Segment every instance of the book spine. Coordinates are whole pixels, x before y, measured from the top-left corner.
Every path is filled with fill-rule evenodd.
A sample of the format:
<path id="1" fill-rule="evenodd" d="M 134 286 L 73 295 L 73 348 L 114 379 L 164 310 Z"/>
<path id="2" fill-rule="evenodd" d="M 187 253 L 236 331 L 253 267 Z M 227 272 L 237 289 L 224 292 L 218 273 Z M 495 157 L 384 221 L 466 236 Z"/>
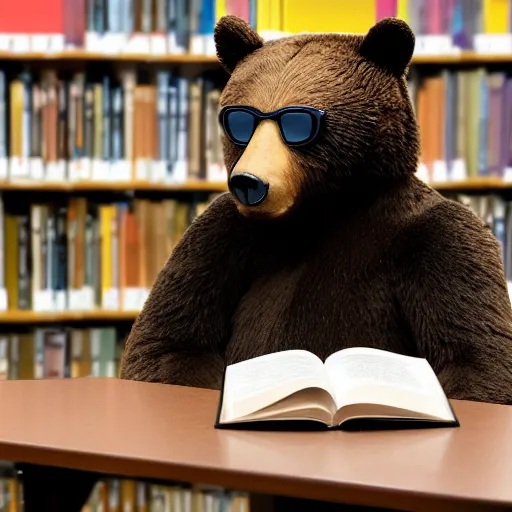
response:
<path id="1" fill-rule="evenodd" d="M 18 285 L 18 309 L 23 310 L 27 310 L 31 309 L 31 302 L 30 297 L 31 293 L 30 270 L 30 263 L 29 224 L 29 218 L 27 214 L 23 214 L 18 217 L 19 262 Z"/>

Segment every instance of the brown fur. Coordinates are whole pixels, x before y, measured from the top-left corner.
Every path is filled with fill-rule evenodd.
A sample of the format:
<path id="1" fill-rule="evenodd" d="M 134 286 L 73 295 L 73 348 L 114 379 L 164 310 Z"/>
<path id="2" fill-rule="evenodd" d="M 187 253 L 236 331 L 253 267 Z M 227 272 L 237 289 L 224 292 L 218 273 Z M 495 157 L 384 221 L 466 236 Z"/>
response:
<path id="1" fill-rule="evenodd" d="M 428 358 L 450 397 L 512 404 L 512 310 L 506 289 L 498 243 L 490 231 L 467 207 L 447 200 L 414 177 L 419 151 L 419 136 L 404 77 L 411 53 L 411 34 L 404 23 L 387 20 L 377 25 L 367 36 L 329 35 L 301 35 L 263 45 L 247 24 L 230 16 L 220 21 L 215 32 L 220 60 L 232 74 L 222 96 L 221 104 L 247 104 L 266 111 L 290 104 L 312 105 L 327 110 L 326 128 L 315 146 L 293 151 L 284 145 L 270 123 L 265 123 L 244 153 L 224 139 L 226 165 L 230 171 L 239 167 L 263 174 L 280 198 L 266 207 L 270 219 L 257 216 L 237 205 L 231 193 L 221 196 L 191 225 L 158 277 L 127 342 L 120 373 L 123 378 L 216 388 L 220 387 L 224 365 L 274 351 L 303 347 L 323 358 L 337 350 L 353 346 L 368 346 Z M 287 190 L 294 207 L 287 208 L 283 190 Z"/>

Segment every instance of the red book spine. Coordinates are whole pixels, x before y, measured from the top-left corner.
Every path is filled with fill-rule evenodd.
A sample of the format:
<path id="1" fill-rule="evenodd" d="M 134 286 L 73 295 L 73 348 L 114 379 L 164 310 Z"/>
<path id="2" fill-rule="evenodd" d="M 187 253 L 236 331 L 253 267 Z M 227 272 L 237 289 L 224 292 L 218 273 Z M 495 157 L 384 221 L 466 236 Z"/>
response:
<path id="1" fill-rule="evenodd" d="M 29 35 L 38 34 L 59 34 L 63 33 L 63 2 L 67 2 L 67 0 L 4 0 L 0 2 L 0 34 L 25 34 Z"/>

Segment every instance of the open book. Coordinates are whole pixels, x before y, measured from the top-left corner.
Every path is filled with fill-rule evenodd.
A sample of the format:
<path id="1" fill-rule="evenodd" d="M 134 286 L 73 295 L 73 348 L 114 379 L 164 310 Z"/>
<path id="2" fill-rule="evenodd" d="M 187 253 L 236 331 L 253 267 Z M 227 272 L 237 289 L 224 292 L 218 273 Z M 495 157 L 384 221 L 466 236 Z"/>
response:
<path id="1" fill-rule="evenodd" d="M 312 353 L 302 350 L 292 350 L 273 353 L 227 366 L 225 373 L 215 428 L 240 427 L 257 422 L 282 421 L 316 422 L 317 426 L 330 428 L 349 429 L 356 424 L 356 428 L 404 428 L 434 426 L 460 426 L 456 416 L 432 368 L 425 359 L 401 355 L 381 350 L 368 348 L 348 348 L 332 354 L 324 362 Z"/>

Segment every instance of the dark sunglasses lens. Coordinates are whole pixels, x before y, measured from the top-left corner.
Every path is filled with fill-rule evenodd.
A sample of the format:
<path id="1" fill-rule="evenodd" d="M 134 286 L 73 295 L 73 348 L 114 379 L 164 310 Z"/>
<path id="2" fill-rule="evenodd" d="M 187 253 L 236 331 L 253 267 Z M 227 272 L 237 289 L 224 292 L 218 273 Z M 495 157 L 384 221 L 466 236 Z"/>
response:
<path id="1" fill-rule="evenodd" d="M 310 114 L 303 112 L 290 112 L 282 115 L 281 119 L 281 123 L 284 139 L 285 137 L 286 142 L 291 144 L 303 142 L 310 138 L 313 132 L 313 120 Z"/>
<path id="2" fill-rule="evenodd" d="M 243 111 L 232 111 L 227 114 L 226 121 L 227 127 L 232 137 L 240 143 L 248 143 L 253 134 L 255 125 L 255 120 L 250 113 Z"/>

